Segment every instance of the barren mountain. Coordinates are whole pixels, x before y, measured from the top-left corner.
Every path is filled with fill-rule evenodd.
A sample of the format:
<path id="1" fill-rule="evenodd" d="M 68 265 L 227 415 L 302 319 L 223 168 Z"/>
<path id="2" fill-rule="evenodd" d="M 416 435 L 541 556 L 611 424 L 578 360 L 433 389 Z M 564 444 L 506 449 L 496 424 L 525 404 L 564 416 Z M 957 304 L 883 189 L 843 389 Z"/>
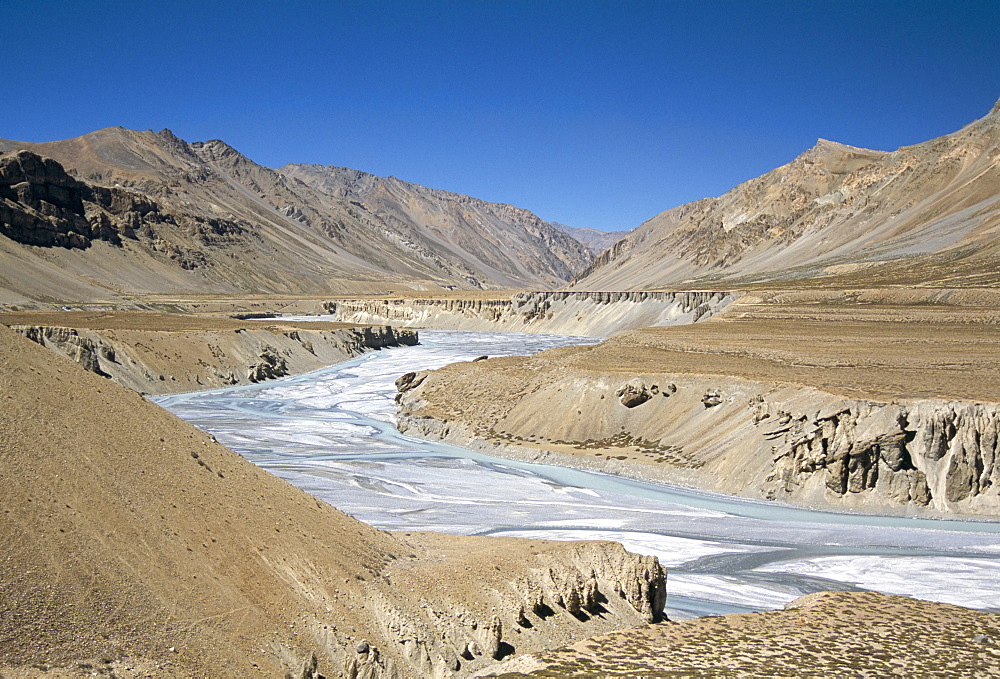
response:
<path id="1" fill-rule="evenodd" d="M 585 248 L 527 211 L 391 180 L 371 179 L 387 190 L 358 193 L 326 190 L 254 163 L 221 141 L 186 143 L 167 130 L 156 133 L 109 128 L 74 139 L 43 144 L 0 140 L 0 253 L 4 275 L 0 282 L 0 301 L 118 299 L 144 293 L 284 293 L 383 292 L 389 289 L 545 287 L 559 286 L 591 259 Z"/>
<path id="2" fill-rule="evenodd" d="M 576 285 L 584 289 L 631 289 L 727 283 L 733 284 L 813 279 L 819 285 L 883 286 L 889 284 L 967 286 L 994 285 L 1000 278 L 1000 101 L 989 114 L 954 133 L 892 152 L 867 150 L 823 140 L 786 165 L 740 185 L 719 198 L 709 198 L 677 207 L 650 219 L 601 256 L 579 278 Z"/>
<path id="3" fill-rule="evenodd" d="M 292 164 L 279 169 L 284 176 L 301 181 L 324 195 L 355 205 L 362 205 L 396 232 L 419 242 L 438 257 L 474 263 L 475 275 L 512 288 L 529 281 L 548 287 L 561 285 L 590 261 L 591 256 L 587 248 L 529 211 L 506 204 L 491 203 L 467 196 L 429 188 L 390 177 L 385 178 L 342 167 Z"/>

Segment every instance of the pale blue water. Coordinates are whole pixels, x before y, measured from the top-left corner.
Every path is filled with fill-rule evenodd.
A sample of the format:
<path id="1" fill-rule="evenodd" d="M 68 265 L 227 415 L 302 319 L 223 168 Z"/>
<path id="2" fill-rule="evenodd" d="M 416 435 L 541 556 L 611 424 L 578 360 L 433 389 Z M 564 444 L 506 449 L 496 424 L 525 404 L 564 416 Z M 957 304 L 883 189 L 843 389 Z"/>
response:
<path id="1" fill-rule="evenodd" d="M 1000 611 L 1000 523 L 952 522 L 818 512 L 569 469 L 511 461 L 401 435 L 394 427 L 394 380 L 401 374 L 486 355 L 526 354 L 552 347 L 594 342 L 588 338 L 518 334 L 420 331 L 421 345 L 375 352 L 321 371 L 258 385 L 161 397 L 156 402 L 207 431 L 248 459 L 361 520 L 387 530 L 430 530 L 466 534 L 546 537 L 560 539 L 614 539 L 637 552 L 657 555 L 669 569 L 667 613 L 674 617 L 777 608 L 803 594 L 824 589 L 870 589 Z"/>

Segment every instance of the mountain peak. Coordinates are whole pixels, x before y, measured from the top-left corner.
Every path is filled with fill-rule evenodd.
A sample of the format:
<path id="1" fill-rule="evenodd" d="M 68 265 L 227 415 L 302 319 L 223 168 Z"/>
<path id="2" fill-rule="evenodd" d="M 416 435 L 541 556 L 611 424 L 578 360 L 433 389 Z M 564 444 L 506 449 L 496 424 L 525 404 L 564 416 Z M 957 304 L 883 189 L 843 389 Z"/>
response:
<path id="1" fill-rule="evenodd" d="M 850 159 L 867 158 L 874 158 L 882 156 L 887 152 L 857 147 L 825 139 L 820 137 L 813 146 L 798 156 L 796 160 L 800 160 L 809 163 L 816 163 L 823 166 L 837 165 Z"/>
<path id="2" fill-rule="evenodd" d="M 198 156 L 207 161 L 217 161 L 227 159 L 242 159 L 245 157 L 241 153 L 227 143 L 219 139 L 213 139 L 203 142 L 192 142 L 189 146 Z"/>
<path id="3" fill-rule="evenodd" d="M 995 115 L 1000 114 L 1000 100 L 999 98 L 992 108 L 990 112 L 990 115 Z"/>

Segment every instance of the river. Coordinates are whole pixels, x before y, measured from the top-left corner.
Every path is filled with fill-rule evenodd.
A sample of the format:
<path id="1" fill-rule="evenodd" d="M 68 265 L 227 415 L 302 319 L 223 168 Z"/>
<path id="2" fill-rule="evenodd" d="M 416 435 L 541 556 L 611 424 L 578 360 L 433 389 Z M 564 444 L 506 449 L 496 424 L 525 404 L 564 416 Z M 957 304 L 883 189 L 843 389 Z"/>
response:
<path id="1" fill-rule="evenodd" d="M 558 539 L 608 539 L 621 542 L 633 552 L 656 555 L 669 570 L 667 615 L 674 619 L 742 611 L 775 609 L 806 593 L 828 589 L 881 591 L 1000 612 L 1000 523 L 896 518 L 814 511 L 570 469 L 512 461 L 402 435 L 394 428 L 394 379 L 406 372 L 433 368 L 479 356 L 530 354 L 546 348 L 597 341 L 587 338 L 529 334 L 420 331 L 421 345 L 373 352 L 323 370 L 257 385 L 158 397 L 157 402 L 262 467 L 362 521 L 387 530 L 431 530 L 458 534 L 517 536 Z"/>

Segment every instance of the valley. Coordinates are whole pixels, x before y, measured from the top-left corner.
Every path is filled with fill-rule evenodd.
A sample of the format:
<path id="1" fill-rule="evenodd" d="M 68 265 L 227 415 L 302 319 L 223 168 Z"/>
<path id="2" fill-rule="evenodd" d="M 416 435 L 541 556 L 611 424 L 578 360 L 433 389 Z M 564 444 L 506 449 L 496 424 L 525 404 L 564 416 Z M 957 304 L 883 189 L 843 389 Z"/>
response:
<path id="1" fill-rule="evenodd" d="M 279 676 L 310 677 L 570 676 L 575 673 L 740 671 L 764 661 L 779 674 L 850 666 L 861 673 L 929 668 L 914 644 L 883 645 L 905 616 L 956 654 L 933 666 L 942 673 L 996 673 L 997 603 L 992 595 L 1000 511 L 999 292 L 1000 106 L 956 132 L 886 153 L 822 140 L 791 162 L 718 196 L 673 208 L 612 239 L 542 219 L 528 210 L 338 166 L 293 163 L 272 170 L 218 140 L 187 142 L 171 133 L 109 128 L 60 142 L 0 142 L 0 482 L 3 486 L 0 671 L 5 676 Z M 723 660 L 705 652 L 705 637 L 732 649 Z M 847 651 L 828 651 L 852 637 L 860 640 Z"/>

